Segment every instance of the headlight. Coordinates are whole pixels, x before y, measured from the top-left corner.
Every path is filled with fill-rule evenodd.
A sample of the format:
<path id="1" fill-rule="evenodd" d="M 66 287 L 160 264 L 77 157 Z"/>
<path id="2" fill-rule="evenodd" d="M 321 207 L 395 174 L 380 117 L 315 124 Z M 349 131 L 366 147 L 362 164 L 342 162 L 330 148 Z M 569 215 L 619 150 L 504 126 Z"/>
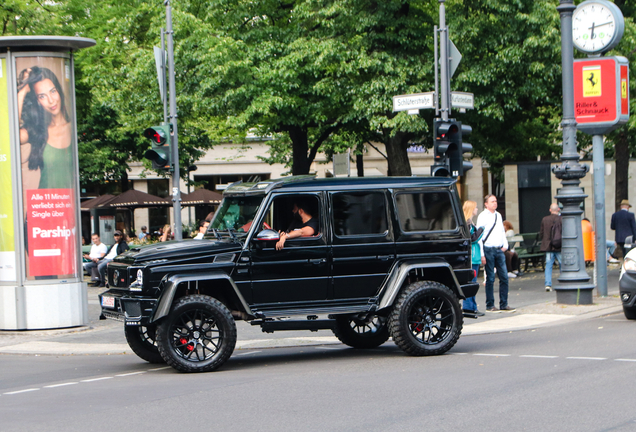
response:
<path id="1" fill-rule="evenodd" d="M 623 269 L 626 271 L 636 271 L 636 261 L 634 260 L 629 258 L 625 258 L 624 261 L 623 265 Z"/>
<path id="2" fill-rule="evenodd" d="M 142 269 L 138 269 L 136 275 L 136 280 L 135 280 L 130 284 L 129 289 L 131 291 L 135 291 L 139 292 L 142 291 L 143 287 L 143 271 Z"/>

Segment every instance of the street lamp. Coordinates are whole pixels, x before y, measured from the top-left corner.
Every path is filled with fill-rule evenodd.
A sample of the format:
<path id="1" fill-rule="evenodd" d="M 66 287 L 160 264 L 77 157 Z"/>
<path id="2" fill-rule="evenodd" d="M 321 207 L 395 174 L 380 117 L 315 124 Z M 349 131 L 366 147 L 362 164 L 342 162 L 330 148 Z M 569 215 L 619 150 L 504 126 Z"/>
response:
<path id="1" fill-rule="evenodd" d="M 562 205 L 562 253 L 561 272 L 558 279 L 559 284 L 554 287 L 558 304 L 592 304 L 592 296 L 594 285 L 590 283 L 590 278 L 585 270 L 581 225 L 582 215 L 581 204 L 586 197 L 580 185 L 580 179 L 584 177 L 589 170 L 589 166 L 579 164 L 579 155 L 577 151 L 576 134 L 576 124 L 574 111 L 572 14 L 576 7 L 571 0 L 560 0 L 560 4 L 557 8 L 560 14 L 561 24 L 562 52 L 563 119 L 562 123 L 563 137 L 563 152 L 561 156 L 561 164 L 553 168 L 554 175 L 562 181 L 562 186 L 556 198 Z"/>

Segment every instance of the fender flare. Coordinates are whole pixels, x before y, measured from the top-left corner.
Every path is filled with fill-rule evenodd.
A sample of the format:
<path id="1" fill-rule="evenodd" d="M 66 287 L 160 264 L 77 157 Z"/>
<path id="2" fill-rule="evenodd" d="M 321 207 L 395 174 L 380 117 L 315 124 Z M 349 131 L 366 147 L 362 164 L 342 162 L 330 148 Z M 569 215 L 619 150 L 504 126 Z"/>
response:
<path id="1" fill-rule="evenodd" d="M 198 273 L 183 275 L 175 274 L 164 277 L 161 283 L 164 287 L 162 291 L 158 306 L 151 320 L 153 322 L 168 315 L 178 286 L 182 283 L 187 282 L 218 280 L 225 280 L 229 282 L 236 295 L 245 311 L 249 315 L 253 315 L 252 311 L 230 276 L 223 272 L 219 271 L 210 271 L 212 272 Z"/>
<path id="2" fill-rule="evenodd" d="M 464 297 L 463 291 L 454 273 L 453 268 L 447 261 L 434 261 L 425 262 L 417 261 L 405 261 L 397 264 L 388 278 L 380 291 L 380 300 L 378 309 L 390 307 L 394 302 L 398 294 L 403 283 L 410 271 L 421 269 L 425 269 L 429 270 L 436 269 L 445 272 L 447 277 L 451 277 L 455 285 L 450 287 L 460 298 Z"/>

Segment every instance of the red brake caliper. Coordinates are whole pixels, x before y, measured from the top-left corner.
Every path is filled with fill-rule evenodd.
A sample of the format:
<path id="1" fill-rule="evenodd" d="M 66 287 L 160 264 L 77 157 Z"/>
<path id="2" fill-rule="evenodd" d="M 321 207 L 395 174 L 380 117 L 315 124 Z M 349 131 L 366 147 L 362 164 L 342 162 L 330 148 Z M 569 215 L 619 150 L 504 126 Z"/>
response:
<path id="1" fill-rule="evenodd" d="M 183 345 L 186 345 L 187 343 L 186 349 L 190 351 L 193 351 L 194 347 L 194 345 L 190 343 L 189 345 L 188 342 L 185 338 L 180 338 L 179 342 Z"/>

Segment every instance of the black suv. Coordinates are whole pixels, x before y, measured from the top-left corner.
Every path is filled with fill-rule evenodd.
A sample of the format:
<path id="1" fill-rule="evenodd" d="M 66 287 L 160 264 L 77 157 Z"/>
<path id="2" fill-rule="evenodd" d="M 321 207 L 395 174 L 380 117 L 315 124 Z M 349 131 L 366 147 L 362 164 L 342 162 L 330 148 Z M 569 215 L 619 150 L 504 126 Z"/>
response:
<path id="1" fill-rule="evenodd" d="M 458 341 L 463 325 L 463 314 L 458 300 L 475 295 L 479 287 L 472 279 L 469 232 L 463 216 L 454 180 L 436 177 L 337 178 L 327 179 L 300 176 L 254 183 L 235 183 L 228 188 L 204 239 L 162 243 L 134 248 L 116 258 L 108 267 L 109 290 L 101 294 L 102 317 L 123 321 L 127 341 L 137 355 L 148 362 L 165 362 L 181 372 L 214 371 L 232 355 L 237 337 L 235 319 L 245 320 L 262 327 L 263 331 L 331 329 L 340 341 L 354 348 L 372 348 L 383 344 L 390 336 L 402 350 L 411 355 L 437 355 L 447 351 Z M 294 224 L 294 209 L 300 201 L 319 229 L 312 236 L 286 239 L 283 249 L 276 248 L 280 233 Z"/>

